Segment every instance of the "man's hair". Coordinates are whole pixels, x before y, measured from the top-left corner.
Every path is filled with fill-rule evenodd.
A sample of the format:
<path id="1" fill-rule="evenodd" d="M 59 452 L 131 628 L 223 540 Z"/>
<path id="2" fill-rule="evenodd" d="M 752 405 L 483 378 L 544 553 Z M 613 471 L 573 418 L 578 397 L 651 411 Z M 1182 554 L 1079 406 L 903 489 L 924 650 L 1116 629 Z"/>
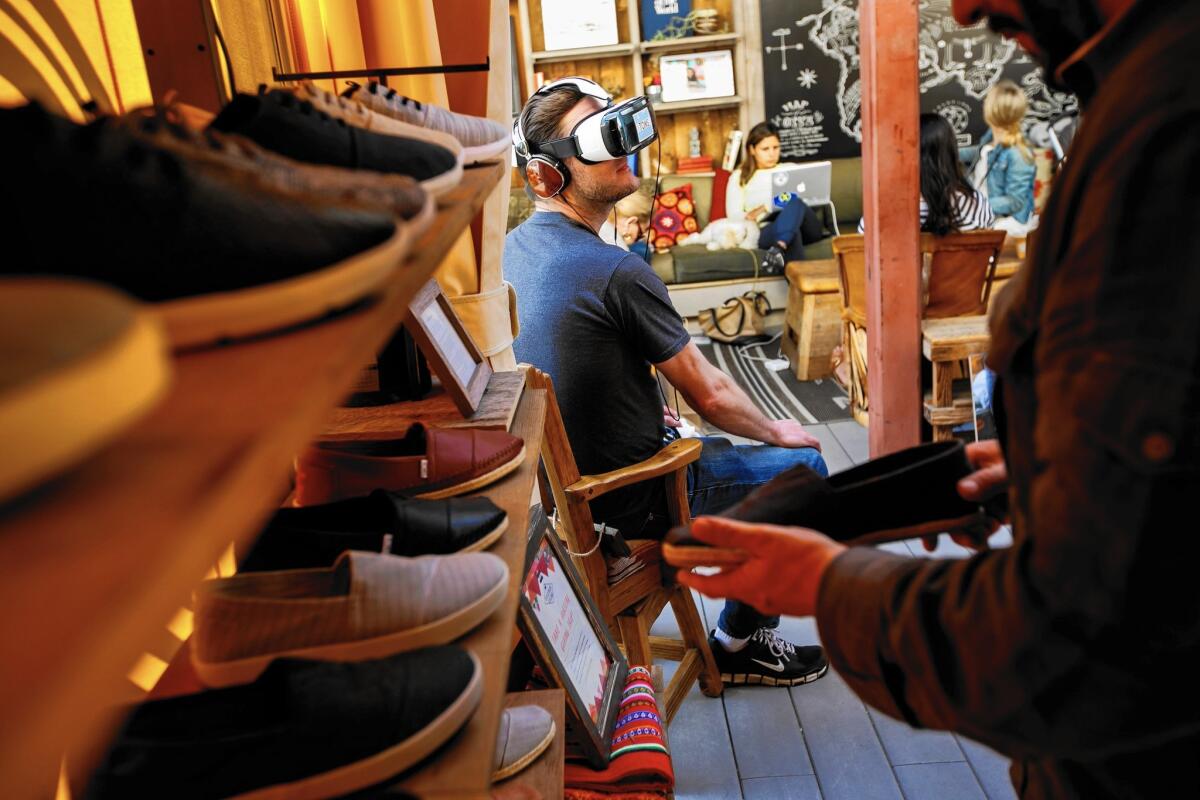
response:
<path id="1" fill-rule="evenodd" d="M 534 95 L 522 110 L 521 129 L 532 155 L 538 145 L 560 138 L 559 127 L 562 120 L 578 102 L 587 96 L 575 86 L 570 84 L 565 84 L 546 93 Z"/>

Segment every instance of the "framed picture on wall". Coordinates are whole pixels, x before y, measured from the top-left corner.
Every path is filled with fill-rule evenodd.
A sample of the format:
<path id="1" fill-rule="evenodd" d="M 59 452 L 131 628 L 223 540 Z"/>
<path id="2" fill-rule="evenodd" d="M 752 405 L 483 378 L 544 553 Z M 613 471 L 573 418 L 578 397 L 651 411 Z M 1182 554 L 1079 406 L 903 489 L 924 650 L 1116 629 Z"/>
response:
<path id="1" fill-rule="evenodd" d="M 409 311 L 404 326 L 461 414 L 471 416 L 476 410 L 492 374 L 491 366 L 483 356 L 459 318 L 435 279 L 430 279 L 409 304 Z"/>
<path id="2" fill-rule="evenodd" d="M 662 101 L 673 102 L 731 96 L 735 95 L 734 68 L 731 49 L 694 53 L 663 55 L 660 59 L 660 70 L 662 86 Z"/>
<path id="3" fill-rule="evenodd" d="M 608 767 L 612 735 L 628 665 L 565 549 L 539 504 L 531 509 L 524 574 L 519 601 L 518 627 L 536 661 L 552 687 L 564 689 L 570 730 L 592 766 L 601 769 Z"/>
<path id="4" fill-rule="evenodd" d="M 618 44 L 619 39 L 617 20 L 616 0 L 541 0 L 542 22 L 545 51 Z"/>

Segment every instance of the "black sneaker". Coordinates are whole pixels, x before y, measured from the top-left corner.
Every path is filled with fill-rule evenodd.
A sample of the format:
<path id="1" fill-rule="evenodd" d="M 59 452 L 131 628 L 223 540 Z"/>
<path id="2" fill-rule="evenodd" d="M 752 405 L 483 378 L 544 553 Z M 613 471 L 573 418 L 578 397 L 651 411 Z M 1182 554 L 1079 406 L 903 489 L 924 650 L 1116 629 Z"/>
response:
<path id="1" fill-rule="evenodd" d="M 828 663 L 821 646 L 797 646 L 783 639 L 772 629 L 760 628 L 752 636 L 746 646 L 736 652 L 729 652 L 715 637 L 715 631 L 710 633 L 709 645 L 724 683 L 732 685 L 757 684 L 772 686 L 792 686 L 811 682 L 823 676 L 828 669 Z"/>
<path id="2" fill-rule="evenodd" d="M 399 492 L 376 490 L 369 495 L 327 504 L 278 510 L 239 567 L 241 572 L 323 568 L 331 566 L 345 550 L 356 550 L 410 557 L 480 551 L 489 546 L 502 535 L 507 526 L 507 514 L 486 497 L 459 497 L 436 500 L 409 499 Z"/>
<path id="3" fill-rule="evenodd" d="M 145 301 L 155 303 L 174 346 L 188 346 L 261 333 L 293 325 L 352 304 L 383 285 L 406 254 L 410 238 L 405 227 L 398 227 L 391 215 L 300 200 L 264 188 L 231 172 L 220 179 L 169 151 L 141 139 L 111 117 L 81 126 L 33 104 L 0 111 L 0 172 L 6 180 L 0 199 L 0 232 L 6 248 L 0 274 L 72 275 L 114 285 Z"/>
<path id="4" fill-rule="evenodd" d="M 431 142 L 377 133 L 356 127 L 329 115 L 289 91 L 269 90 L 258 95 L 238 94 L 222 110 L 209 126 L 213 129 L 225 133 L 240 134 L 277 153 L 307 163 L 408 175 L 421 183 L 428 191 L 436 191 L 448 177 L 452 187 L 461 179 L 461 160 L 452 152 Z"/>
<path id="5" fill-rule="evenodd" d="M 786 261 L 783 251 L 778 246 L 772 245 L 766 252 L 760 265 L 762 273 L 769 275 L 780 275 L 785 273 Z"/>
<path id="6" fill-rule="evenodd" d="M 467 723 L 483 696 L 483 667 L 473 654 L 454 646 L 443 645 L 364 662 L 327 662 L 291 659 L 276 659 L 253 684 L 146 702 L 135 709 L 99 768 L 94 772 L 84 796 L 90 800 L 109 798 L 175 798 L 179 800 L 205 800 L 209 798 L 318 798 L 340 796 L 386 782 L 434 752 Z"/>

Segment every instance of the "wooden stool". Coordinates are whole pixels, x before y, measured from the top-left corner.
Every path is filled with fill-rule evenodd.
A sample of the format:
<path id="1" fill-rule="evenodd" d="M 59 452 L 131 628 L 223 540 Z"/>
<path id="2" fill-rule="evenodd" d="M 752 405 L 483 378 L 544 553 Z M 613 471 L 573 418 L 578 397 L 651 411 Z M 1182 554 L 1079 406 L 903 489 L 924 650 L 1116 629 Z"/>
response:
<path id="1" fill-rule="evenodd" d="M 966 387 L 955 387 L 955 379 L 962 362 L 987 353 L 989 338 L 986 315 L 922 320 L 923 354 L 932 364 L 932 392 L 926 394 L 924 401 L 924 418 L 933 427 L 933 441 L 944 441 L 953 438 L 953 427 L 973 420 L 973 398 L 969 378 Z"/>
<path id="2" fill-rule="evenodd" d="M 785 269 L 789 290 L 782 344 L 782 348 L 793 367 L 796 378 L 803 381 L 826 377 L 831 374 L 830 357 L 834 347 L 841 343 L 842 330 L 837 262 L 832 260 L 790 262 Z"/>

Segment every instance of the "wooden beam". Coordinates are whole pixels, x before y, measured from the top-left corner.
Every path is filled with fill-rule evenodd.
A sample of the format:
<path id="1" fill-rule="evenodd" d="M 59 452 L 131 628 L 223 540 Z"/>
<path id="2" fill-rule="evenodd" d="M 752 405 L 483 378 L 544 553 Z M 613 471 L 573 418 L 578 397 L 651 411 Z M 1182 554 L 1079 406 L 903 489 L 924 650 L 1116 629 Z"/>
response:
<path id="1" fill-rule="evenodd" d="M 867 268 L 869 439 L 872 458 L 919 443 L 921 418 L 919 298 L 920 286 L 919 219 L 919 106 L 917 58 L 918 0 L 862 0 L 860 7 L 864 205 Z"/>
<path id="2" fill-rule="evenodd" d="M 153 99 L 160 103 L 169 91 L 175 90 L 179 101 L 216 113 L 225 103 L 224 80 L 211 29 L 211 11 L 206 2 L 169 0 L 133 0 L 132 4 Z"/>

